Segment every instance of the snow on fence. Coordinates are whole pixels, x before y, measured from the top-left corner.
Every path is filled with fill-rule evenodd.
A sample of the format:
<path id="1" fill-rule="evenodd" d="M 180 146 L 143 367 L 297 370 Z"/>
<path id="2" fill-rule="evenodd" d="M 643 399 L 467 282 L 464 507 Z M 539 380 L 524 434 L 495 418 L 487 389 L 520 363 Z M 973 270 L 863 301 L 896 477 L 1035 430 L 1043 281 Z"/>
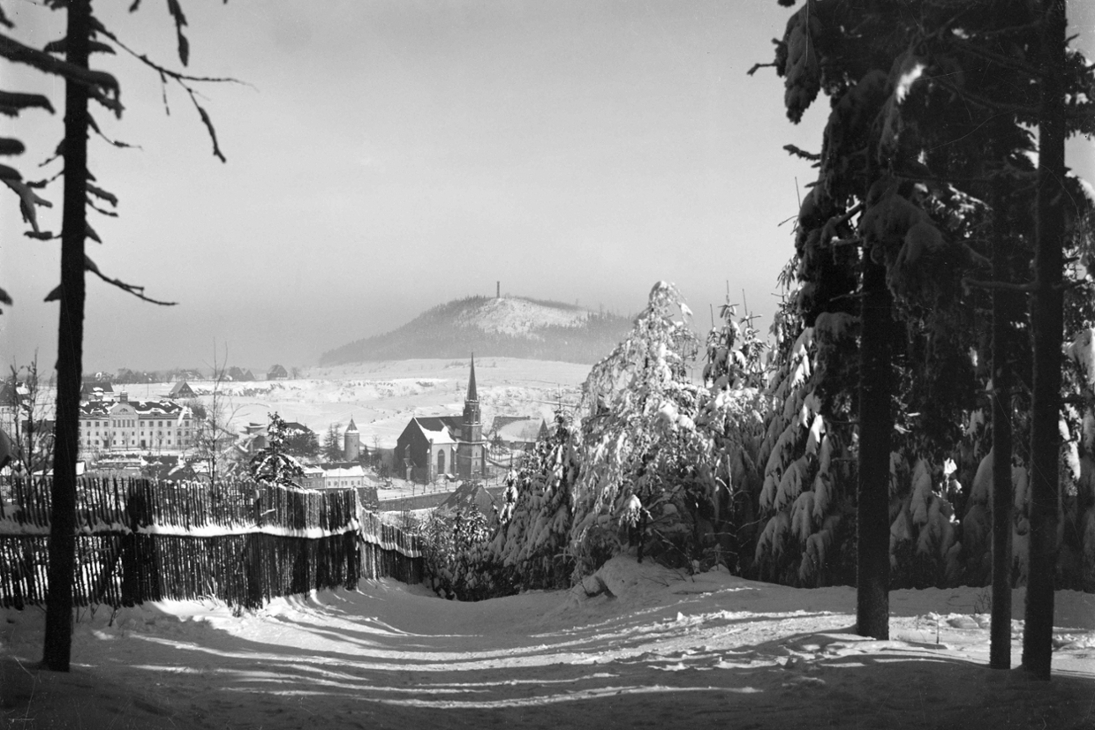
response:
<path id="1" fill-rule="evenodd" d="M 392 577 L 405 582 L 420 582 L 423 569 L 417 537 L 381 524 L 374 514 L 361 511 L 354 490 L 297 490 L 245 481 L 208 484 L 198 482 L 164 483 L 132 478 L 81 478 L 77 484 L 76 571 L 74 578 L 74 604 L 130 605 L 150 600 L 216 598 L 230 604 L 256 608 L 272 597 L 337 587 L 353 588 L 360 578 Z M 0 605 L 17 607 L 45 603 L 51 485 L 46 480 L 28 481 L 16 479 L 0 486 Z"/>

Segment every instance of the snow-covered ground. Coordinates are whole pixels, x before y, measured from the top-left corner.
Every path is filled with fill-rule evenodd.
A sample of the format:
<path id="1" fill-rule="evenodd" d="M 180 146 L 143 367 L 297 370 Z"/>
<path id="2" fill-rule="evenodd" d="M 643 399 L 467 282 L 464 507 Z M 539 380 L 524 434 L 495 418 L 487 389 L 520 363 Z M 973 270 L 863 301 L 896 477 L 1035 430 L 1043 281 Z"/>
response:
<path id="1" fill-rule="evenodd" d="M 0 728 L 460 728 L 464 727 L 599 728 L 1090 728 L 1095 726 L 1095 595 L 1058 592 L 1053 682 L 1030 682 L 1021 672 L 988 670 L 987 592 L 976 589 L 900 591 L 891 594 L 891 641 L 870 641 L 853 635 L 854 591 L 848 588 L 803 590 L 749 582 L 718 572 L 690 577 L 619 556 L 587 584 L 611 591 L 590 597 L 585 590 L 534 593 L 471 604 L 441 601 L 420 588 L 387 581 L 362 585 L 360 590 L 276 600 L 259 612 L 236 617 L 223 606 L 198 602 L 164 603 L 118 611 L 82 612 L 74 636 L 74 670 L 68 675 L 37 671 L 32 665 L 41 652 L 43 615 L 40 609 L 0 611 Z M 1013 662 L 1018 664 L 1022 625 L 1013 623 Z M 1022 612 L 1022 590 L 1015 592 L 1016 615 Z"/>
<path id="2" fill-rule="evenodd" d="M 221 383 L 220 390 L 234 429 L 251 422 L 266 423 L 268 411 L 277 411 L 284 420 L 304 423 L 321 437 L 333 423 L 342 431 L 353 417 L 365 446 L 391 448 L 413 415 L 460 415 L 468 385 L 469 360 L 430 360 L 426 359 L 363 363 L 306 370 L 299 379 L 288 380 Z M 495 415 L 540 415 L 550 420 L 556 403 L 576 403 L 580 386 L 588 374 L 591 366 L 560 362 L 488 357 L 476 360 L 477 386 L 484 428 L 489 427 Z M 171 384 L 130 385 L 129 396 L 135 399 L 153 399 L 167 392 Z M 214 384 L 210 381 L 192 381 L 190 385 L 206 402 Z"/>

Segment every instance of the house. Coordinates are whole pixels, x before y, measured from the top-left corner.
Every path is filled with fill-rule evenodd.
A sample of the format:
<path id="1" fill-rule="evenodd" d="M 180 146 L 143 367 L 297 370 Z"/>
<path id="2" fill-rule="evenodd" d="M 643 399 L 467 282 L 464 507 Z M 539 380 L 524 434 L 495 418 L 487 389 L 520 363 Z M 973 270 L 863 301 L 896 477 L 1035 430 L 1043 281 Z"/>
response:
<path id="1" fill-rule="evenodd" d="M 439 505 L 438 510 L 442 512 L 453 512 L 471 510 L 477 510 L 485 516 L 489 517 L 497 513 L 498 506 L 495 499 L 479 482 L 470 481 L 464 483 L 458 488 L 443 502 Z"/>
<path id="2" fill-rule="evenodd" d="M 7 378 L 0 387 L 0 407 L 15 408 L 22 399 L 29 397 L 30 391 L 26 384 L 22 381 L 17 381 L 11 378 Z"/>
<path id="3" fill-rule="evenodd" d="M 18 446 L 12 438 L 0 427 L 0 469 L 4 468 L 18 456 Z"/>
<path id="4" fill-rule="evenodd" d="M 192 389 L 185 380 L 180 380 L 175 383 L 166 397 L 175 400 L 186 398 L 192 398 L 196 397 L 196 393 Z"/>
<path id="5" fill-rule="evenodd" d="M 289 376 L 285 368 L 279 364 L 274 364 L 267 373 L 267 380 L 287 379 Z"/>
<path id="6" fill-rule="evenodd" d="M 325 476 L 322 467 L 314 465 L 302 464 L 302 475 L 299 480 L 300 486 L 306 489 L 323 489 L 325 486 Z"/>
<path id="7" fill-rule="evenodd" d="M 351 465 L 321 465 L 323 472 L 323 487 L 327 489 L 342 488 L 361 488 L 365 486 L 365 474 L 361 464 Z"/>
<path id="8" fill-rule="evenodd" d="M 235 444 L 238 451 L 246 455 L 253 455 L 266 449 L 269 443 L 267 428 L 267 423 L 249 422 L 245 427 Z"/>
<path id="9" fill-rule="evenodd" d="M 250 370 L 244 370 L 237 366 L 232 366 L 227 371 L 224 377 L 224 380 L 231 381 L 251 381 L 256 380 Z"/>
<path id="10" fill-rule="evenodd" d="M 467 394 L 462 416 L 431 416 L 413 417 L 398 438 L 395 453 L 395 469 L 409 480 L 427 482 L 444 475 L 454 475 L 462 477 L 478 477 L 486 474 L 486 442 L 483 437 L 473 358 L 472 356 Z"/>
<path id="11" fill-rule="evenodd" d="M 102 380 L 86 380 L 82 382 L 81 393 L 81 400 L 104 400 L 109 397 L 113 397 L 114 391 L 110 381 Z"/>

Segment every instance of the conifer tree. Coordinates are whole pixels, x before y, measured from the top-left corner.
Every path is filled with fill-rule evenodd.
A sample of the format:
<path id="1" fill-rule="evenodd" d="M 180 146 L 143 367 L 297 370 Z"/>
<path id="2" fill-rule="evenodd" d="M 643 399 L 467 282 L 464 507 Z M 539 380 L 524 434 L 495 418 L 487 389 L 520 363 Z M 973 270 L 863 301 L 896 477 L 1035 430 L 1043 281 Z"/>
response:
<path id="1" fill-rule="evenodd" d="M 331 423 L 324 437 L 322 448 L 322 453 L 325 459 L 332 462 L 336 462 L 342 459 L 343 453 L 340 436 L 336 425 Z"/>
<path id="2" fill-rule="evenodd" d="M 822 89 L 835 99 L 820 156 L 791 150 L 816 160 L 820 177 L 802 205 L 797 251 L 799 288 L 796 304 L 807 325 L 854 292 L 860 297 L 859 445 L 860 523 L 864 517 L 863 497 L 876 497 L 871 526 L 860 525 L 860 558 L 870 560 L 865 577 L 876 576 L 859 606 L 860 630 L 879 636 L 884 622 L 877 595 L 884 534 L 881 521 L 886 492 L 881 490 L 889 474 L 891 497 L 901 478 L 901 450 L 939 460 L 939 448 L 957 442 L 956 415 L 972 406 L 974 369 L 962 353 L 979 346 L 986 333 L 967 314 L 988 305 L 971 280 L 989 276 L 985 227 L 989 213 L 986 199 L 1015 206 L 1026 180 L 1022 155 L 1030 146 L 1024 126 L 1040 121 L 1030 95 L 1046 88 L 1030 59 L 1036 56 L 1038 29 L 1043 26 L 1040 9 L 1025 3 L 970 2 L 959 6 L 886 2 L 869 7 L 841 0 L 810 0 L 790 20 L 773 65 L 786 80 L 788 116 L 796 122 Z M 883 375 L 862 370 L 896 341 L 872 338 L 883 304 L 878 265 L 884 268 L 884 283 L 894 297 L 893 311 L 905 335 L 891 359 L 897 401 L 918 415 L 916 423 L 902 424 L 901 446 L 892 455 L 883 443 L 870 444 L 881 422 L 868 397 Z M 1072 68 L 1060 62 L 1055 78 L 1064 79 L 1079 125 L 1090 102 L 1081 91 L 1090 87 L 1090 70 L 1073 57 Z M 824 377 L 818 391 L 838 403 L 846 387 Z M 908 531 L 903 509 L 889 529 L 898 544 Z M 841 248 L 863 247 L 860 259 L 845 259 L 841 277 Z M 994 181 L 1002 184 L 999 199 L 988 192 Z M 948 563 L 956 556 L 957 543 L 945 553 Z M 1061 328 L 1053 324 L 1052 330 L 1059 348 Z M 848 278 L 859 263 L 861 279 Z M 1049 94 L 1063 103 L 1061 88 Z M 997 151 L 986 165 L 985 149 Z M 859 216 L 851 236 L 846 225 Z M 1060 257 L 1048 267 L 1060 271 Z M 1056 406 L 1044 410 L 1055 420 Z M 1063 36 L 1051 45 L 1065 47 Z"/>
<path id="3" fill-rule="evenodd" d="M 122 49 L 159 74 L 163 83 L 176 82 L 187 91 L 213 141 L 214 155 L 223 160 L 210 118 L 195 97 L 189 82 L 211 80 L 187 76 L 157 64 L 146 55 L 134 53 L 93 14 L 90 0 L 48 0 L 47 8 L 67 11 L 66 35 L 42 49 L 32 48 L 7 35 L 0 33 L 0 56 L 10 62 L 28 65 L 65 81 L 65 133 L 57 157 L 63 159 L 64 184 L 62 214 L 60 285 L 45 298 L 59 303 L 56 419 L 49 554 L 47 610 L 43 665 L 54 671 L 68 671 L 70 663 L 73 583 L 75 564 L 75 516 L 76 470 L 86 271 L 141 299 L 160 305 L 171 304 L 146 297 L 143 288 L 105 275 L 84 251 L 85 238 L 100 239 L 87 220 L 87 207 L 112 215 L 97 205 L 116 206 L 116 196 L 95 184 L 86 164 L 89 133 L 103 134 L 87 106 L 91 100 L 120 118 L 123 110 L 119 84 L 112 75 L 89 69 L 91 52 L 113 53 Z M 0 181 L 18 195 L 23 218 L 30 228 L 27 235 L 44 241 L 57 237 L 38 226 L 37 208 L 50 206 L 50 202 L 36 193 L 50 182 L 28 182 L 12 167 L 0 164 Z M 31 108 L 54 110 L 44 95 L 2 92 L 0 110 L 9 115 Z M 187 22 L 178 0 L 167 3 L 177 31 L 179 59 L 185 67 L 189 57 L 189 45 L 183 29 Z M 0 145 L 0 154 L 19 154 L 24 150 L 21 141 L 4 139 Z M 0 9 L 0 25 L 10 29 L 15 26 Z M 0 303 L 11 305 L 10 297 L 0 288 Z M 135 12 L 141 1 L 137 0 L 129 8 Z M 113 146 L 129 146 L 112 140 Z"/>

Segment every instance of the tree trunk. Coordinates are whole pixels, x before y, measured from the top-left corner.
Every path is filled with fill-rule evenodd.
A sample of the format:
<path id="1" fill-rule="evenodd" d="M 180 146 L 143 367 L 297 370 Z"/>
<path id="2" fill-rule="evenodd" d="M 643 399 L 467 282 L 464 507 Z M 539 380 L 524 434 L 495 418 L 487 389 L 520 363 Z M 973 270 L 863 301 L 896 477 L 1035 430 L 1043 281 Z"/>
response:
<path id="1" fill-rule="evenodd" d="M 43 666 L 51 671 L 68 671 L 70 666 L 75 552 L 75 506 L 85 284 L 85 259 L 88 98 L 87 87 L 69 80 L 66 84 L 64 159 L 64 190 L 61 271 L 61 289 L 58 340 L 56 428 L 51 498 L 52 504 L 49 548 L 48 586 Z M 88 68 L 90 16 L 90 0 L 70 0 L 68 4 L 66 47 L 68 62 L 82 68 Z"/>
<path id="2" fill-rule="evenodd" d="M 859 407 L 859 434 L 857 516 L 857 631 L 859 635 L 888 640 L 889 536 L 889 494 L 891 438 L 893 427 L 891 408 L 892 383 L 891 362 L 892 299 L 886 283 L 884 266 L 871 260 L 869 251 L 865 251 L 861 309 L 861 325 Z"/>
<path id="3" fill-rule="evenodd" d="M 1039 163 L 1037 175 L 1037 212 L 1034 269 L 1035 285 L 1031 303 L 1031 323 L 1033 343 L 1033 368 L 1030 479 L 1031 486 L 1029 563 L 1022 664 L 1036 679 L 1050 679 L 1055 574 L 1058 545 L 1058 464 L 1060 445 L 1059 424 L 1061 372 L 1061 346 L 1063 335 L 1062 278 L 1064 222 L 1063 209 L 1064 149 L 1065 131 L 1062 81 L 1065 71 L 1066 21 L 1065 0 L 1046 0 L 1043 22 L 1041 68 L 1042 99 L 1039 126 Z"/>
<path id="4" fill-rule="evenodd" d="M 992 602 L 990 640 L 990 668 L 1010 669 L 1011 662 L 1012 564 L 1012 498 L 1011 463 L 1012 447 L 1011 366 L 1009 354 L 1013 346 L 1011 330 L 1017 314 L 1015 293 L 995 288 L 992 292 L 992 436 L 993 461 L 992 508 Z M 999 174 L 993 184 L 993 281 L 1006 282 L 1010 277 L 1006 221 L 1004 214 L 1006 181 Z"/>

